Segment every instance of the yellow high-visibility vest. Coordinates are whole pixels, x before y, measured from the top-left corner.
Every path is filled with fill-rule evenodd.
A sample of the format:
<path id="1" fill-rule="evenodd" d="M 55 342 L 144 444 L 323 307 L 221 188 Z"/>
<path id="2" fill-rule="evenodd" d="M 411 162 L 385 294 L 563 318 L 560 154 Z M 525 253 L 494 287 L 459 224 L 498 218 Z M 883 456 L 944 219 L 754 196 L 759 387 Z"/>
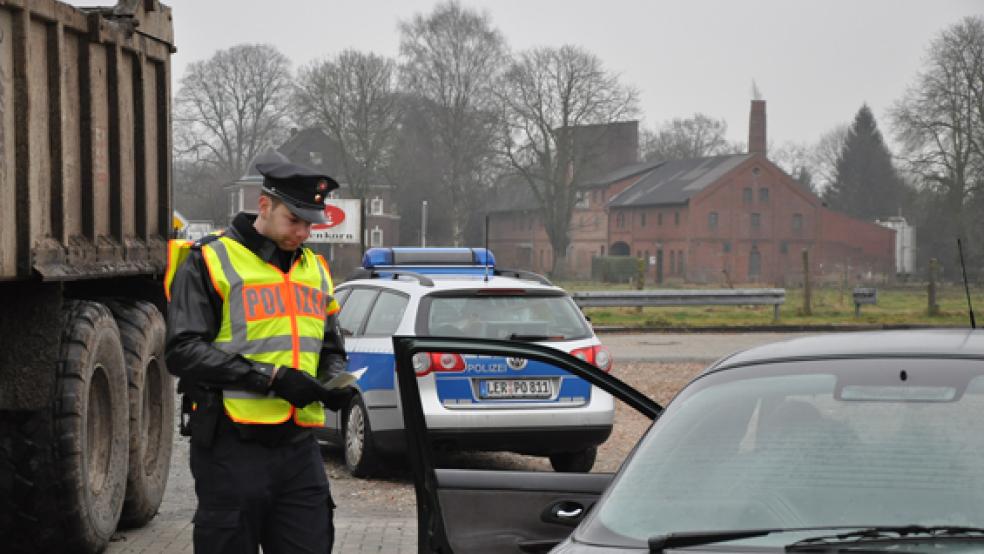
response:
<path id="1" fill-rule="evenodd" d="M 324 334 L 325 318 L 340 308 L 333 298 L 333 284 L 327 264 L 322 257 L 305 248 L 301 249 L 294 264 L 287 273 L 261 259 L 244 245 L 229 237 L 220 237 L 200 246 L 212 285 L 222 300 L 222 321 L 213 345 L 227 352 L 240 354 L 250 360 L 295 368 L 316 376 Z M 237 390 L 223 390 L 223 402 L 226 413 L 234 422 L 252 424 L 273 424 L 285 422 L 291 418 L 300 426 L 324 426 L 324 411 L 319 401 L 297 409 L 285 400 L 271 394 L 263 395 Z M 168 260 L 176 266 L 184 261 L 193 244 L 186 241 L 172 241 Z M 165 279 L 167 297 L 176 269 L 169 267 Z"/>

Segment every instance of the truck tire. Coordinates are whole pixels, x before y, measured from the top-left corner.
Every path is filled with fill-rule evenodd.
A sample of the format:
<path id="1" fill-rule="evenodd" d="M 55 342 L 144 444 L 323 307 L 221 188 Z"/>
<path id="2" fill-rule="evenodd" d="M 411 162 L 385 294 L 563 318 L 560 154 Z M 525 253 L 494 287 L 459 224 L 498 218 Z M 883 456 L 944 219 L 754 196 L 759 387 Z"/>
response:
<path id="1" fill-rule="evenodd" d="M 0 503 L 0 526 L 3 530 L 5 552 L 98 552 L 105 548 L 118 523 L 124 499 L 128 453 L 127 442 L 127 381 L 118 329 L 111 313 L 104 305 L 95 302 L 70 300 L 65 302 L 55 393 L 50 408 L 31 412 L 8 412 L 0 415 Z"/>
<path id="2" fill-rule="evenodd" d="M 141 527 L 150 521 L 158 512 L 167 482 L 175 423 L 175 393 L 173 380 L 164 363 L 165 323 L 160 311 L 147 301 L 115 300 L 107 303 L 115 318 L 119 329 L 128 376 L 129 392 L 129 463 L 124 504 L 120 524 L 124 527 Z"/>

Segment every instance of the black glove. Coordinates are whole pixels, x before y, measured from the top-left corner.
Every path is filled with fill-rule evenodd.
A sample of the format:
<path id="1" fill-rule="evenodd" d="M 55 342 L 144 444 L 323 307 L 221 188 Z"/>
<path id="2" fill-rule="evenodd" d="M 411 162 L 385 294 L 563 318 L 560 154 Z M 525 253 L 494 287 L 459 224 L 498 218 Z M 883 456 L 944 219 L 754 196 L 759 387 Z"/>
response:
<path id="1" fill-rule="evenodd" d="M 278 396 L 286 400 L 296 407 L 301 408 L 322 398 L 328 391 L 317 379 L 306 372 L 282 365 L 278 369 L 270 389 Z"/>
<path id="2" fill-rule="evenodd" d="M 337 389 L 329 389 L 325 390 L 320 399 L 324 406 L 329 409 L 336 412 L 342 409 L 347 408 L 351 401 L 353 390 L 349 387 Z"/>

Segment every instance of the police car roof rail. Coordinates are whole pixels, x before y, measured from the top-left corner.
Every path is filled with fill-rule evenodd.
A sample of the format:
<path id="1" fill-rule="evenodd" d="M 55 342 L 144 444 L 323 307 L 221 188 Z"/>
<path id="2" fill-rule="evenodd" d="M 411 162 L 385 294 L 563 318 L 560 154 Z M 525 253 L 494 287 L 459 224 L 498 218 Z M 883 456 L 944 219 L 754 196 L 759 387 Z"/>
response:
<path id="1" fill-rule="evenodd" d="M 401 277 L 407 277 L 416 279 L 422 286 L 430 287 L 434 287 L 434 281 L 428 277 L 418 273 L 396 269 L 379 271 L 377 270 L 370 270 L 363 268 L 358 268 L 349 275 L 348 280 L 383 278 L 388 277 L 397 280 Z"/>
<path id="2" fill-rule="evenodd" d="M 504 276 L 527 280 L 535 281 L 548 286 L 554 286 L 545 276 L 530 271 L 513 269 L 495 268 L 493 274 L 497 276 Z"/>

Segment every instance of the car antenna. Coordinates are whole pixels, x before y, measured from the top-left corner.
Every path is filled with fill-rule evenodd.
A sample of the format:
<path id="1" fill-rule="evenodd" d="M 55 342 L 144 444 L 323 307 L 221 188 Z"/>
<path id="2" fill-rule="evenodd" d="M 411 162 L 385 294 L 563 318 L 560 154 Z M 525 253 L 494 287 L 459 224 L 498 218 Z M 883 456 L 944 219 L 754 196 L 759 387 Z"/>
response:
<path id="1" fill-rule="evenodd" d="M 489 282 L 489 251 L 488 247 L 489 237 L 489 214 L 486 212 L 485 217 L 485 257 L 484 261 L 485 267 L 484 282 Z"/>
<path id="2" fill-rule="evenodd" d="M 976 322 L 969 291 L 969 287 L 962 247 L 961 239 L 957 237 L 957 243 L 960 262 L 961 266 L 964 285 L 967 298 L 970 320 L 972 330 L 976 328 Z"/>

